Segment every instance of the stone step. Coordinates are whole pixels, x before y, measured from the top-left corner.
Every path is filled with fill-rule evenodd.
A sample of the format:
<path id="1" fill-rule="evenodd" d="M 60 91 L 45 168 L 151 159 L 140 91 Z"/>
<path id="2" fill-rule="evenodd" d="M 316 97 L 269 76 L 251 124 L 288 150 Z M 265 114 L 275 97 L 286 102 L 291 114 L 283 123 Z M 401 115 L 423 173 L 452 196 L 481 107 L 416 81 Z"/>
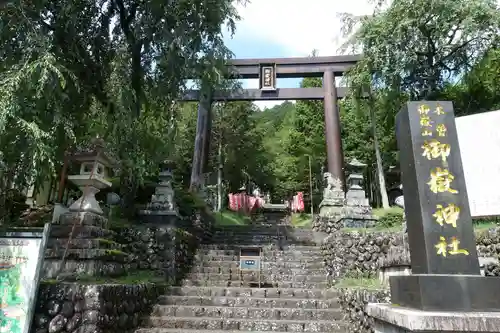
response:
<path id="1" fill-rule="evenodd" d="M 271 263 L 266 263 L 267 265 L 262 267 L 262 272 L 266 274 L 275 273 L 290 275 L 302 275 L 306 274 L 317 275 L 325 275 L 327 269 L 323 268 L 319 269 L 299 268 L 281 267 L 277 267 Z M 208 274 L 240 274 L 240 271 L 238 267 L 230 267 L 214 266 L 210 267 L 196 266 L 191 268 L 191 273 Z"/>
<path id="2" fill-rule="evenodd" d="M 241 245 L 225 244 L 202 244 L 200 248 L 200 250 L 233 250 L 240 251 L 238 250 L 242 247 Z M 284 245 L 283 247 L 285 251 L 291 250 L 298 251 L 309 251 L 314 250 L 320 252 L 321 252 L 321 247 L 319 246 L 297 245 Z"/>
<path id="3" fill-rule="evenodd" d="M 213 228 L 214 233 L 215 232 L 267 232 L 274 231 L 274 232 L 278 229 L 282 229 L 287 227 L 279 225 L 273 224 L 262 224 L 260 225 L 244 225 L 218 226 Z"/>
<path id="4" fill-rule="evenodd" d="M 278 251 L 270 250 L 272 251 L 264 250 L 261 252 L 263 256 L 279 256 L 286 255 L 293 256 L 305 256 L 303 257 L 312 256 L 322 256 L 321 251 L 317 250 L 290 250 Z M 220 255 L 233 256 L 240 256 L 240 250 L 228 250 L 230 249 L 222 250 L 211 250 L 213 249 L 207 250 L 203 249 L 198 251 L 197 255 L 220 256 Z"/>
<path id="5" fill-rule="evenodd" d="M 285 256 L 261 256 L 262 262 L 274 263 L 275 262 L 292 262 L 307 263 L 324 262 L 324 256 L 299 256 L 287 255 Z M 239 262 L 240 258 L 239 256 L 229 256 L 221 255 L 217 256 L 205 255 L 195 255 L 193 259 L 194 259 L 194 263 L 209 262 L 217 261 L 222 262 Z M 256 258 L 260 258 L 257 255 Z"/>
<path id="6" fill-rule="evenodd" d="M 218 330 L 204 330 L 206 329 L 200 330 L 182 329 L 174 328 L 176 329 L 158 328 L 140 328 L 135 331 L 135 333 L 237 333 L 241 331 L 239 330 L 222 330 L 224 331 Z M 337 331 L 333 331 L 327 333 L 346 333 L 345 332 L 345 330 L 341 330 Z M 252 333 L 263 333 L 265 332 L 259 331 L 252 331 Z M 325 333 L 327 332 L 314 332 L 317 333 Z"/>
<path id="7" fill-rule="evenodd" d="M 319 261 L 315 260 L 315 261 L 306 262 L 281 260 L 279 261 L 271 261 L 273 262 L 263 261 L 262 264 L 262 269 L 268 269 L 277 268 L 275 269 L 284 268 L 292 268 L 315 269 L 324 269 L 325 267 L 323 260 Z M 233 261 L 203 261 L 197 262 L 195 267 L 210 267 L 233 268 L 239 268 L 239 261 L 231 260 Z"/>
<path id="8" fill-rule="evenodd" d="M 210 280 L 198 280 L 184 279 L 182 282 L 182 286 L 189 287 L 258 287 L 258 280 L 254 281 L 232 281 L 216 280 L 218 281 Z M 282 281 L 265 281 L 263 278 L 261 281 L 261 287 L 270 288 L 299 288 L 303 289 L 316 288 L 329 288 L 329 282 L 304 282 Z"/>
<path id="9" fill-rule="evenodd" d="M 242 274 L 238 273 L 230 274 L 202 273 L 188 273 L 186 276 L 187 279 L 198 280 L 223 281 L 238 281 L 242 279 L 246 281 L 258 281 L 258 273 L 250 271 L 243 271 Z M 326 281 L 326 274 L 319 275 L 305 274 L 292 274 L 288 275 L 277 272 L 272 272 L 269 274 L 266 272 L 261 272 L 262 282 L 271 277 L 270 275 L 275 276 L 281 281 L 302 282 L 316 282 L 320 283 Z"/>
<path id="10" fill-rule="evenodd" d="M 291 296 L 291 298 L 281 297 L 253 297 L 209 296 L 182 296 L 166 295 L 159 297 L 158 302 L 159 305 L 173 305 L 196 306 L 214 306 L 263 308 L 287 308 L 310 309 L 336 309 L 340 307 L 337 297 L 329 299 L 299 298 Z"/>
<path id="11" fill-rule="evenodd" d="M 338 320 L 342 319 L 342 314 L 340 309 L 304 309 L 282 308 L 264 308 L 242 307 L 208 306 L 194 306 L 172 305 L 158 305 L 153 308 L 151 316 L 158 317 L 204 317 L 228 319 L 238 318 L 272 320 Z"/>
<path id="12" fill-rule="evenodd" d="M 222 297 L 239 297 L 274 298 L 285 298 L 289 299 L 293 298 L 300 299 L 325 299 L 329 300 L 338 298 L 339 294 L 337 289 L 308 289 L 266 288 L 253 288 L 231 287 L 182 287 L 177 286 L 173 287 L 170 287 L 168 291 L 170 295 L 175 296 Z"/>
<path id="13" fill-rule="evenodd" d="M 294 263 L 309 264 L 316 263 L 324 261 L 324 257 L 297 257 L 287 256 L 285 257 L 282 256 L 278 257 L 262 257 L 262 263 L 267 262 L 274 263 L 272 262 L 280 263 L 287 262 Z M 239 256 L 195 256 L 193 263 L 195 265 L 200 264 L 203 262 L 239 262 L 240 260 Z"/>
<path id="14" fill-rule="evenodd" d="M 213 230 L 213 235 L 216 236 L 270 236 L 275 236 L 279 234 L 282 234 L 283 232 L 279 232 L 275 229 L 257 230 L 246 229 L 248 230 Z"/>
<path id="15" fill-rule="evenodd" d="M 345 328 L 344 323 L 328 320 L 317 320 L 313 321 L 297 320 L 274 320 L 252 319 L 235 318 L 231 319 L 203 317 L 196 318 L 194 317 L 174 317 L 165 316 L 161 317 L 150 317 L 144 318 L 144 327 L 179 329 L 187 329 L 204 330 L 204 329 L 229 331 L 234 330 L 247 331 L 258 331 L 267 332 L 271 331 L 292 332 L 315 332 L 322 331 L 329 332 Z"/>
<path id="16" fill-rule="evenodd" d="M 279 233 L 284 233 L 283 229 L 278 231 L 278 229 L 274 227 L 268 227 L 250 228 L 246 229 L 241 227 L 237 229 L 220 229 L 218 228 L 211 231 L 215 234 L 234 235 L 275 235 Z"/>
<path id="17" fill-rule="evenodd" d="M 218 244 L 228 244 L 226 243 L 235 244 L 241 244 L 247 246 L 255 246 L 253 245 L 265 246 L 275 244 L 279 241 L 272 237 L 213 237 L 211 242 Z"/>
<path id="18" fill-rule="evenodd" d="M 259 246 L 263 247 L 268 246 L 278 246 L 278 241 L 275 239 L 267 239 L 263 240 L 247 239 L 222 238 L 221 238 L 219 239 L 212 239 L 203 243 L 204 244 L 209 245 L 207 244 L 215 245 L 219 246 L 227 244 L 239 244 L 243 246 Z M 286 240 L 279 241 L 281 246 L 289 245 L 304 246 L 315 246 L 316 244 L 313 240 L 309 240 L 304 240 L 292 240 L 294 241 Z"/>

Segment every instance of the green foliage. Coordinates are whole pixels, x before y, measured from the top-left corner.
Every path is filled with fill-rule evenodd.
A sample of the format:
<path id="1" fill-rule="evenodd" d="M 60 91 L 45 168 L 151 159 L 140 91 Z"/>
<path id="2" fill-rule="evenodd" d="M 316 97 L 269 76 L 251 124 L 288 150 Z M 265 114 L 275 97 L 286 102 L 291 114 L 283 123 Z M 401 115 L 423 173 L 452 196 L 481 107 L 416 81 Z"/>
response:
<path id="1" fill-rule="evenodd" d="M 352 274 L 348 275 L 340 280 L 334 287 L 339 288 L 365 289 L 376 290 L 385 289 L 383 285 L 382 285 L 377 277 L 365 277 L 362 273 L 356 274 L 350 273 Z M 355 277 L 352 275 L 356 275 Z"/>
<path id="2" fill-rule="evenodd" d="M 386 9 L 379 8 L 373 15 L 362 17 L 344 16 L 344 29 L 346 33 L 352 33 L 356 23 L 360 23 L 360 28 L 354 31 L 345 47 L 353 49 L 362 48 L 364 57 L 351 74 L 350 80 L 356 88 L 361 88 L 367 84 L 371 84 L 375 87 L 388 88 L 391 93 L 402 91 L 415 100 L 431 97 L 454 77 L 463 75 L 495 44 L 499 29 L 500 17 L 495 1 L 487 0 L 472 1 L 468 0 L 454 0 L 424 1 L 401 0 L 393 3 Z"/>
<path id="3" fill-rule="evenodd" d="M 377 222 L 377 224 L 384 227 L 389 228 L 400 226 L 403 224 L 404 220 L 404 215 L 401 213 L 399 213 L 390 212 L 379 218 Z"/>
<path id="4" fill-rule="evenodd" d="M 310 228 L 312 224 L 312 217 L 310 214 L 304 213 L 296 213 L 291 215 L 291 223 L 294 227 L 303 228 Z"/>
<path id="5" fill-rule="evenodd" d="M 181 216 L 190 217 L 201 210 L 205 210 L 207 206 L 205 202 L 197 194 L 181 188 L 176 190 L 176 194 L 175 198 L 179 213 Z"/>
<path id="6" fill-rule="evenodd" d="M 246 225 L 251 223 L 251 219 L 247 216 L 240 213 L 229 211 L 222 211 L 220 212 L 214 213 L 215 223 L 216 226 L 242 225 Z"/>
<path id="7" fill-rule="evenodd" d="M 184 80 L 190 76 L 217 87 L 228 85 L 222 79 L 225 68 L 223 63 L 232 53 L 223 44 L 222 27 L 227 26 L 232 34 L 238 17 L 233 0 L 213 0 L 208 7 L 201 1 L 141 1 L 129 0 L 56 2 L 43 0 L 34 2 L 10 2 L 0 7 L 0 149 L 0 188 L 24 188 L 28 185 L 41 182 L 57 172 L 65 150 L 73 147 L 75 143 L 96 135 L 103 137 L 119 159 L 120 194 L 125 198 L 125 207 L 131 207 L 138 187 L 143 181 L 143 176 L 154 175 L 158 167 L 158 163 L 173 153 L 171 144 L 176 129 L 174 122 L 178 107 L 174 102 L 184 88 Z"/>
<path id="8" fill-rule="evenodd" d="M 0 202 L 4 204 L 0 207 L 1 225 L 17 225 L 20 217 L 23 212 L 29 207 L 26 203 L 26 196 L 17 189 L 9 189 L 4 192 L 0 197 Z"/>
<path id="9" fill-rule="evenodd" d="M 159 276 L 152 271 L 142 271 L 132 271 L 128 273 L 124 276 L 116 277 L 99 277 L 83 274 L 76 276 L 76 280 L 78 283 L 89 284 L 121 284 L 126 285 L 149 284 L 154 284 L 162 286 L 169 286 L 166 280 L 163 276 Z M 57 283 L 57 280 L 45 280 L 41 283 L 50 284 Z"/>

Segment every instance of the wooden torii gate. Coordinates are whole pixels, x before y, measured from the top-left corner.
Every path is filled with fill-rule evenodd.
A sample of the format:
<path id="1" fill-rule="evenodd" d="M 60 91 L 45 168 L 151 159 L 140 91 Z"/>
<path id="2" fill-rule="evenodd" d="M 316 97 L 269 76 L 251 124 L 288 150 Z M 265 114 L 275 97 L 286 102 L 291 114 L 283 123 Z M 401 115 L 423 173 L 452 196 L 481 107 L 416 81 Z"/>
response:
<path id="1" fill-rule="evenodd" d="M 191 189 L 196 188 L 200 183 L 202 175 L 206 171 L 210 141 L 211 124 L 212 120 L 211 111 L 212 101 L 249 101 L 272 100 L 324 100 L 324 115 L 327 150 L 328 171 L 344 185 L 344 158 L 341 139 L 340 118 L 337 100 L 346 96 L 347 88 L 335 87 L 335 76 L 341 76 L 360 59 L 360 55 L 344 56 L 288 58 L 250 59 L 238 59 L 228 61 L 231 77 L 243 79 L 259 79 L 259 89 L 242 89 L 227 91 L 213 91 L 211 87 L 204 87 L 200 90 L 189 90 L 180 100 L 185 101 L 199 101 L 195 144 L 191 177 Z M 277 78 L 304 78 L 307 77 L 323 77 L 323 86 L 318 88 L 277 88 Z"/>

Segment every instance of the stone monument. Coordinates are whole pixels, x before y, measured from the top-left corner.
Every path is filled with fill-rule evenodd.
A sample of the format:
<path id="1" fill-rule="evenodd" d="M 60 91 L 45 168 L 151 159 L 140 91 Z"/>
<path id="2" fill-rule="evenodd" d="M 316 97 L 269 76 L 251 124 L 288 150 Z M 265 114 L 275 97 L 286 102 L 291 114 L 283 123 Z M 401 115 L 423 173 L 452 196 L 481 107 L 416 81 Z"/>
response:
<path id="1" fill-rule="evenodd" d="M 342 208 L 344 204 L 345 194 L 343 189 L 341 180 L 335 178 L 327 171 L 324 175 L 325 183 L 325 187 L 323 191 L 323 199 L 319 206 L 320 208 L 320 216 L 336 216 L 340 215 Z"/>
<path id="2" fill-rule="evenodd" d="M 348 191 L 347 191 L 341 218 L 343 226 L 351 228 L 372 227 L 377 219 L 372 213 L 372 209 L 366 196 L 363 187 L 364 178 L 363 173 L 367 165 L 358 161 L 357 159 L 353 159 L 348 165 L 348 170 L 350 170 L 350 174 L 347 179 L 348 187 Z"/>
<path id="3" fill-rule="evenodd" d="M 500 279 L 496 277 L 481 277 L 458 140 L 452 102 L 410 102 L 397 115 L 396 124 L 404 191 L 412 274 L 408 276 L 394 276 L 390 278 L 392 304 L 367 304 L 366 312 L 375 319 L 375 332 L 497 332 L 500 325 L 500 298 L 496 296 L 500 291 Z"/>
<path id="4" fill-rule="evenodd" d="M 172 185 L 173 175 L 173 162 L 167 161 L 160 166 L 160 172 L 158 178 L 158 182 L 155 187 L 155 191 L 145 209 L 139 211 L 139 217 L 141 221 L 146 224 L 166 226 L 165 225 L 175 224 L 178 218 L 178 213 L 174 198 L 174 190 Z"/>
<path id="5" fill-rule="evenodd" d="M 340 228 L 340 219 L 342 215 L 345 197 L 345 195 L 341 180 L 333 177 L 331 173 L 327 172 L 323 174 L 325 182 L 325 187 L 323 191 L 323 199 L 319 206 L 320 211 L 313 221 L 313 230 L 317 232 L 326 233 L 331 233 Z"/>

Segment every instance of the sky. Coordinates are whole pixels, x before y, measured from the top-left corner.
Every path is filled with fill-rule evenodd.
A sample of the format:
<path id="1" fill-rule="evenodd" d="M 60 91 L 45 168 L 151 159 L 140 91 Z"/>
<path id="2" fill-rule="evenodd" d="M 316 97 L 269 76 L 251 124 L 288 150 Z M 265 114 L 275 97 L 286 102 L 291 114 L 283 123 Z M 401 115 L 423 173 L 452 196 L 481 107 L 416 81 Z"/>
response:
<path id="1" fill-rule="evenodd" d="M 366 0 L 350 0 L 346 1 L 324 0 L 253 0 L 245 6 L 239 5 L 237 7 L 242 20 L 237 22 L 235 35 L 231 38 L 229 34 L 225 35 L 225 42 L 237 58 L 306 57 L 310 55 L 313 50 L 317 50 L 320 56 L 330 56 L 339 54 L 338 49 L 342 43 L 340 19 L 338 15 L 345 12 L 357 15 L 370 14 L 374 7 Z M 278 79 L 278 88 L 284 88 L 299 87 L 300 79 Z M 260 101 L 255 103 L 262 109 L 281 103 L 280 101 Z M 258 88 L 258 80 L 242 80 L 244 88 Z"/>

